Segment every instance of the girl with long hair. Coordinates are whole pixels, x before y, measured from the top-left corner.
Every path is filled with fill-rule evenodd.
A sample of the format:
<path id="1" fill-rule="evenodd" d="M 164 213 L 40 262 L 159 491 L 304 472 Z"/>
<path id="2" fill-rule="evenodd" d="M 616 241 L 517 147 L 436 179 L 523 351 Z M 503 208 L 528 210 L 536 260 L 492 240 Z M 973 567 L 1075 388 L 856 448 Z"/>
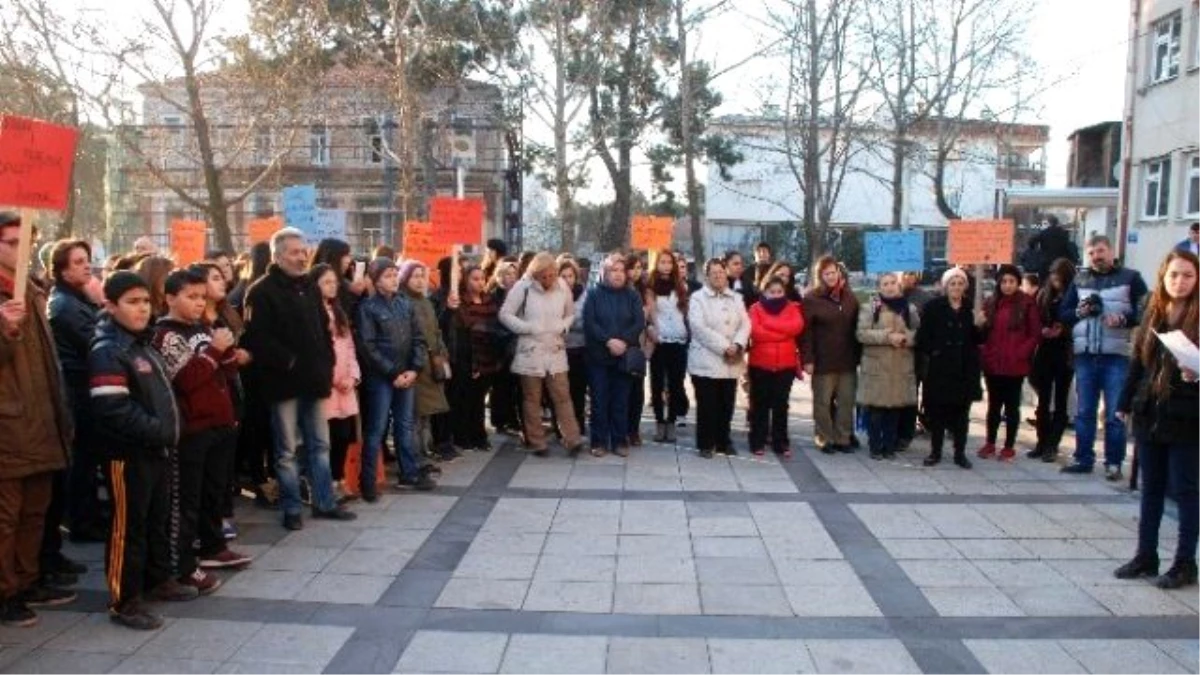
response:
<path id="1" fill-rule="evenodd" d="M 689 301 L 689 290 L 674 253 L 666 248 L 658 252 L 644 291 L 647 314 L 647 333 L 655 348 L 650 360 L 651 400 L 656 422 L 655 442 L 676 442 L 676 420 L 687 415 L 688 407 L 684 384 L 687 368 L 687 354 L 689 335 L 687 325 L 687 312 Z"/>
<path id="2" fill-rule="evenodd" d="M 1037 447 L 1028 453 L 1029 458 L 1038 458 L 1047 463 L 1053 463 L 1057 460 L 1058 448 L 1068 421 L 1068 396 L 1074 374 L 1071 331 L 1058 320 L 1061 304 L 1074 278 L 1076 268 L 1068 259 L 1060 258 L 1052 263 L 1047 281 L 1037 292 L 1036 301 L 1042 324 L 1041 335 L 1042 339 L 1035 354 L 1030 379 L 1037 393 Z"/>
<path id="3" fill-rule="evenodd" d="M 165 316 L 168 310 L 166 302 L 165 289 L 165 281 L 168 274 L 175 269 L 175 264 L 171 259 L 160 256 L 148 256 L 137 263 L 134 271 L 146 282 L 150 289 L 151 307 L 152 314 L 155 320 Z"/>
<path id="4" fill-rule="evenodd" d="M 586 338 L 583 322 L 583 315 L 588 293 L 585 286 L 580 280 L 581 273 L 577 263 L 572 259 L 564 259 L 560 258 L 558 263 L 559 275 L 571 290 L 575 305 L 575 318 L 567 334 L 565 342 L 569 366 L 568 379 L 573 408 L 581 433 L 586 433 L 586 421 L 588 381 L 586 357 Z"/>
<path id="5" fill-rule="evenodd" d="M 345 485 L 344 467 L 349 446 L 359 439 L 358 415 L 360 411 L 357 391 L 362 375 L 357 359 L 355 342 L 349 320 L 344 311 L 340 296 L 343 277 L 334 267 L 321 262 L 310 269 L 309 276 L 320 295 L 327 317 L 332 338 L 334 355 L 333 386 L 331 394 L 323 403 L 329 427 L 331 473 L 333 478 L 336 495 L 340 502 L 352 498 Z"/>
<path id="6" fill-rule="evenodd" d="M 633 447 L 640 447 L 643 443 L 640 433 L 640 425 L 645 403 L 646 373 L 633 377 L 630 386 L 630 393 L 627 426 L 629 442 Z M 648 310 L 646 290 L 647 286 L 646 264 L 641 255 L 637 253 L 631 253 L 624 257 L 626 280 L 626 286 L 635 291 L 643 309 L 643 327 Z M 643 332 L 637 343 L 630 348 L 642 349 L 647 361 L 652 358 L 654 347 Z"/>
<path id="7" fill-rule="evenodd" d="M 986 302 L 982 312 L 986 320 L 984 324 L 985 341 L 980 351 L 987 390 L 986 442 L 977 454 L 982 460 L 997 456 L 996 442 L 1002 415 L 1006 428 L 1004 446 L 998 453 L 1000 461 L 1013 461 L 1016 453 L 1014 446 L 1020 419 L 1020 406 L 1022 385 L 1032 366 L 1033 354 L 1041 339 L 1041 320 L 1034 300 L 1020 291 L 1021 273 L 1014 265 L 1001 265 L 997 274 L 997 293 Z"/>
<path id="8" fill-rule="evenodd" d="M 1179 531 L 1173 567 L 1155 580 L 1156 587 L 1174 590 L 1197 583 L 1196 548 L 1200 517 L 1197 498 L 1200 403 L 1196 372 L 1183 368 L 1157 336 L 1179 330 L 1194 347 L 1200 343 L 1200 302 L 1197 289 L 1200 263 L 1194 253 L 1177 249 L 1167 255 L 1159 269 L 1134 346 L 1130 368 L 1116 412 L 1124 420 L 1132 416 L 1137 456 L 1142 473 L 1141 510 L 1139 521 L 1137 552 L 1132 560 L 1114 571 L 1117 578 L 1128 579 L 1158 575 L 1159 562 L 1157 552 L 1165 495 L 1170 489 L 1177 504 Z"/>
<path id="9" fill-rule="evenodd" d="M 454 376 L 449 384 L 452 395 L 451 407 L 457 421 L 453 426 L 454 443 L 460 448 L 488 451 L 491 447 L 484 425 L 486 411 L 485 399 L 501 366 L 500 352 L 497 343 L 499 306 L 492 295 L 486 291 L 486 279 L 482 268 L 469 265 L 462 273 L 459 292 L 461 302 L 452 319 L 452 328 L 455 333 L 453 362 Z"/>
<path id="10" fill-rule="evenodd" d="M 229 294 L 229 304 L 241 312 L 244 302 L 245 295 L 251 285 L 266 274 L 271 260 L 270 244 L 266 242 L 260 242 L 253 245 L 250 250 L 248 264 L 243 267 L 242 273 L 235 287 Z"/>

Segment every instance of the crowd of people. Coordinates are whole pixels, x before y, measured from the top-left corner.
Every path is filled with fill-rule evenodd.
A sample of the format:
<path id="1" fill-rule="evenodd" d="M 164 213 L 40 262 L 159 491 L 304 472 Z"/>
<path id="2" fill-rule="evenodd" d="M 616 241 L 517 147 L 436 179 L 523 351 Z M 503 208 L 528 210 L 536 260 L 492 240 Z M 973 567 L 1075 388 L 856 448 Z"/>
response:
<path id="1" fill-rule="evenodd" d="M 538 251 L 510 257 L 503 241 L 489 240 L 484 256 L 447 256 L 433 270 L 379 246 L 369 261 L 356 261 L 348 244 L 328 238 L 310 251 L 302 232 L 287 227 L 241 256 L 214 250 L 200 263 L 177 267 L 147 241 L 105 262 L 101 278 L 93 274 L 90 245 L 70 238 L 47 247 L 44 279 L 34 275 L 24 298 L 14 298 L 19 218 L 0 215 L 0 533 L 0 623 L 31 626 L 35 607 L 72 602 L 70 587 L 87 568 L 62 554 L 62 525 L 73 541 L 105 543 L 111 619 L 139 630 L 162 625 L 147 600 L 183 601 L 211 593 L 221 584 L 213 569 L 243 567 L 253 560 L 235 549 L 234 501 L 243 488 L 259 507 L 277 509 L 285 529 L 302 530 L 305 517 L 351 521 L 353 500 L 375 502 L 385 481 L 383 457 L 395 462 L 397 490 L 436 490 L 442 467 L 469 451 L 491 451 L 488 429 L 518 438 L 535 457 L 547 457 L 554 438 L 569 457 L 627 456 L 638 446 L 648 380 L 656 443 L 673 443 L 694 402 L 696 447 L 701 458 L 739 454 L 731 429 L 739 386 L 747 392 L 748 452 L 792 458 L 788 405 L 796 379 L 811 381 L 815 448 L 824 454 L 855 453 L 862 424 L 872 460 L 892 460 L 924 430 L 932 446 L 924 466 L 940 464 L 948 435 L 957 467 L 972 468 L 967 454 L 969 410 L 986 393 L 986 437 L 975 458 L 1015 462 L 1024 381 L 1037 390 L 1037 442 L 1028 457 L 1055 463 L 1068 422 L 1067 393 L 1077 375 L 1074 457 L 1064 473 L 1093 472 L 1099 399 L 1104 398 L 1104 465 L 1108 480 L 1119 480 L 1125 459 L 1126 421 L 1132 418 L 1144 483 L 1138 554 L 1117 576 L 1158 576 L 1157 532 L 1168 487 L 1180 502 L 1180 539 L 1175 564 L 1155 582 L 1166 588 L 1196 583 L 1197 374 L 1181 367 L 1153 335 L 1178 329 L 1197 343 L 1197 257 L 1181 247 L 1166 256 L 1151 293 L 1137 272 L 1115 264 L 1111 244 L 1101 235 L 1086 242 L 1086 267 L 1058 257 L 1030 275 L 1009 264 L 994 269 L 995 292 L 980 304 L 976 270 L 950 268 L 932 292 L 920 287 L 916 273 L 882 273 L 874 293 L 855 294 L 846 267 L 830 255 L 815 261 L 810 288 L 802 289 L 793 268 L 760 243 L 749 266 L 737 250 L 702 263 L 693 279 L 685 256 L 673 250 L 609 254 L 590 283 L 590 261 Z"/>

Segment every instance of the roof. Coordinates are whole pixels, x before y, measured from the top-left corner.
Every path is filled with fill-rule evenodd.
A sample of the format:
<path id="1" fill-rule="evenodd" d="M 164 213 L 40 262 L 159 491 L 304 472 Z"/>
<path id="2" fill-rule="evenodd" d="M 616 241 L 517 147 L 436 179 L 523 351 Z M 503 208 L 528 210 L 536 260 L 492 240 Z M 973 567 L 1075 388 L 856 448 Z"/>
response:
<path id="1" fill-rule="evenodd" d="M 1073 131 L 1067 138 L 1072 140 L 1076 135 L 1087 134 L 1091 134 L 1101 132 L 1109 132 L 1114 127 L 1120 127 L 1121 121 L 1107 121 L 1091 125 L 1091 126 L 1079 128 Z"/>
<path id="2" fill-rule="evenodd" d="M 1075 208 L 1092 208 L 1117 207 L 1119 199 L 1119 188 L 1049 188 L 1026 187 L 999 188 L 1004 194 L 1006 206 L 1019 206 Z"/>

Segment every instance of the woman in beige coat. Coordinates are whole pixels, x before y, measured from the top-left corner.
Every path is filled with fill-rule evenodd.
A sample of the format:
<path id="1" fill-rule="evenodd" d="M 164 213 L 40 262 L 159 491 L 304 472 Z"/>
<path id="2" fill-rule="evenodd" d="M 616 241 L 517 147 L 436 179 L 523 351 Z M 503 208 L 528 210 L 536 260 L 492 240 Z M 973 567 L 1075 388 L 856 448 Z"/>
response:
<path id="1" fill-rule="evenodd" d="M 543 391 L 548 391 L 563 438 L 563 443 L 573 457 L 584 447 L 570 396 L 567 372 L 568 365 L 564 339 L 576 316 L 571 291 L 560 278 L 554 258 L 544 251 L 533 258 L 523 279 L 509 291 L 499 314 L 499 319 L 519 340 L 510 371 L 520 379 L 523 400 L 522 405 L 526 442 L 536 456 L 546 456 L 548 452 L 544 429 L 541 421 Z"/>
<path id="2" fill-rule="evenodd" d="M 913 350 L 919 321 L 917 310 L 902 295 L 899 277 L 891 272 L 880 276 L 878 295 L 860 308 L 856 336 L 863 350 L 856 402 L 866 407 L 869 421 L 869 446 L 872 459 L 893 459 L 897 447 L 900 413 L 904 407 L 915 405 L 917 398 Z"/>

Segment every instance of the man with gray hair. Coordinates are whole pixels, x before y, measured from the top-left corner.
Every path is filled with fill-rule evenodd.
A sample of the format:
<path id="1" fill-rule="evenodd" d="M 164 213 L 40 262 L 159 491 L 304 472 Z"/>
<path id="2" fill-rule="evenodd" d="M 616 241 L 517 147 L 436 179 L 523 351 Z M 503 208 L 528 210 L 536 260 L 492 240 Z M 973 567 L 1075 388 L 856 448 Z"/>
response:
<path id="1" fill-rule="evenodd" d="M 330 467 L 328 422 L 322 411 L 322 401 L 331 395 L 334 360 L 331 336 L 319 294 L 306 273 L 308 258 L 303 232 L 292 227 L 276 231 L 271 240 L 272 261 L 266 274 L 249 288 L 245 302 L 246 329 L 241 344 L 252 356 L 251 368 L 257 368 L 262 396 L 270 406 L 284 528 L 297 531 L 303 527 L 296 455 L 299 444 L 304 446 L 312 489 L 312 517 L 338 520 L 353 520 L 356 515 L 339 507 L 335 500 Z"/>

